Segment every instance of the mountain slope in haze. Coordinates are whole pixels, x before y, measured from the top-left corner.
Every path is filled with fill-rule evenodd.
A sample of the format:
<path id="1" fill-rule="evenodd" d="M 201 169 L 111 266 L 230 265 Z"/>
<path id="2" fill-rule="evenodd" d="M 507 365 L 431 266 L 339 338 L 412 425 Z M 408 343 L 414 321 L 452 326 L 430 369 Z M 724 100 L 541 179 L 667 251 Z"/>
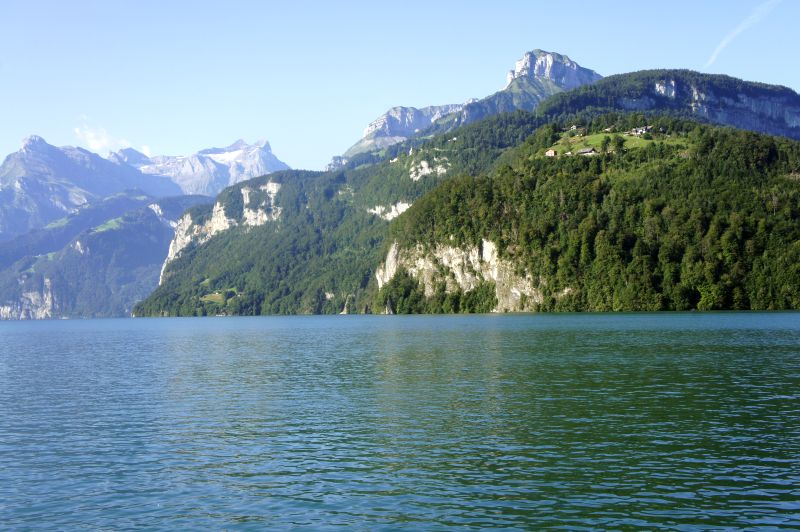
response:
<path id="1" fill-rule="evenodd" d="M 380 149 L 390 146 L 414 136 L 430 127 L 434 122 L 449 114 L 460 111 L 464 106 L 474 100 L 470 100 L 464 104 L 457 104 L 430 106 L 419 109 L 414 107 L 394 107 L 370 123 L 365 129 L 360 140 L 352 146 L 343 154 L 343 158 L 350 158 L 357 154 Z"/>
<path id="2" fill-rule="evenodd" d="M 110 155 L 111 160 L 127 163 L 147 175 L 166 176 L 178 185 L 185 194 L 216 195 L 224 188 L 247 179 L 290 168 L 272 153 L 269 143 L 263 140 L 249 145 L 241 139 L 225 148 L 213 148 L 202 150 L 190 156 L 148 156 L 131 148 L 127 148 Z"/>
<path id="3" fill-rule="evenodd" d="M 154 289 L 179 217 L 187 207 L 212 200 L 204 196 L 178 196 L 180 189 L 173 179 L 185 187 L 216 190 L 230 183 L 286 166 L 276 159 L 265 141 L 252 145 L 239 141 L 226 148 L 211 148 L 189 157 L 148 157 L 132 149 L 122 150 L 106 159 L 80 148 L 51 146 L 39 137 L 33 136 L 25 140 L 20 151 L 8 156 L 0 170 L 0 319 L 119 316 L 129 313 L 134 303 Z"/>
<path id="4" fill-rule="evenodd" d="M 154 198 L 141 192 L 123 192 L 109 197 L 95 203 L 86 204 L 78 208 L 74 212 L 43 227 L 18 236 L 6 242 L 0 242 L 0 270 L 7 268 L 17 261 L 27 256 L 33 256 L 45 254 L 58 250 L 65 246 L 80 233 L 93 227 L 101 225 L 106 221 L 120 216 L 129 211 L 143 207 L 153 202 Z"/>
<path id="5" fill-rule="evenodd" d="M 344 153 L 344 159 L 369 151 L 378 150 L 416 136 L 434 126 L 437 134 L 496 114 L 518 110 L 532 110 L 543 100 L 551 95 L 599 80 L 603 77 L 591 70 L 582 67 L 565 55 L 536 49 L 525 54 L 508 74 L 505 89 L 481 100 L 471 100 L 462 104 L 435 106 L 419 109 L 412 107 L 394 107 L 379 117 L 366 128 L 361 139 Z M 333 166 L 343 163 L 342 158 L 334 158 Z"/>
<path id="6" fill-rule="evenodd" d="M 39 136 L 32 136 L 25 139 L 20 150 L 7 156 L 0 169 L 0 241 L 9 239 L 63 217 L 81 206 L 127 190 L 137 189 L 156 197 L 179 194 L 181 190 L 168 179 L 158 176 L 144 175 L 130 166 L 110 161 L 81 148 L 50 146 Z"/>
<path id="7" fill-rule="evenodd" d="M 0 273 L 0 319 L 86 318 L 128 316 L 135 303 L 145 297 L 157 286 L 160 270 L 173 236 L 176 221 L 187 208 L 210 199 L 202 196 L 187 196 L 159 199 L 141 195 L 121 195 L 96 205 L 82 209 L 49 228 L 40 230 L 25 243 L 18 240 L 0 245 L 0 255 L 6 263 Z"/>

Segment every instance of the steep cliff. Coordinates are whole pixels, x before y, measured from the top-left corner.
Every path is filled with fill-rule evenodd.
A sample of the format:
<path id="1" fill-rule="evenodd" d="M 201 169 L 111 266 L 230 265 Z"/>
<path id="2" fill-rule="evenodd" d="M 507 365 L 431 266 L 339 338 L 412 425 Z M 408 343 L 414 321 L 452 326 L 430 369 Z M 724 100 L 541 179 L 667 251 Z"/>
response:
<path id="1" fill-rule="evenodd" d="M 610 76 L 591 85 L 555 96 L 540 107 L 539 112 L 552 116 L 579 112 L 585 109 L 592 109 L 596 112 L 621 111 L 656 112 L 666 113 L 768 134 L 800 139 L 800 96 L 789 88 L 746 81 L 722 75 L 713 75 L 683 70 L 651 70 Z"/>
<path id="2" fill-rule="evenodd" d="M 19 295 L 16 299 L 0 304 L 0 319 L 7 320 L 47 319 L 53 317 L 57 311 L 57 301 L 52 289 L 52 281 L 49 277 L 44 277 L 33 287 L 31 282 Z"/>
<path id="3" fill-rule="evenodd" d="M 507 75 L 505 90 L 511 87 L 514 80 L 521 79 L 533 79 L 548 80 L 552 82 L 562 90 L 568 90 L 599 81 L 603 77 L 592 70 L 582 67 L 567 56 L 537 49 L 527 53 L 515 63 L 515 67 Z"/>
<path id="4" fill-rule="evenodd" d="M 205 208 L 185 213 L 178 221 L 175 230 L 175 235 L 170 243 L 167 256 L 162 267 L 159 285 L 163 282 L 166 268 L 173 261 L 188 247 L 200 245 L 217 235 L 233 227 L 257 227 L 280 218 L 281 209 L 276 203 L 276 197 L 281 187 L 280 183 L 270 181 L 258 185 L 244 184 L 228 189 L 210 208 L 210 216 Z"/>
<path id="5" fill-rule="evenodd" d="M 519 273 L 516 265 L 510 261 L 498 257 L 496 245 L 489 240 L 482 240 L 479 247 L 458 247 L 438 244 L 429 249 L 421 244 L 408 248 L 401 249 L 397 242 L 393 242 L 383 262 L 377 269 L 375 275 L 379 289 L 386 285 L 401 270 L 407 271 L 422 284 L 425 296 L 429 298 L 434 296 L 438 286 L 444 285 L 446 293 L 458 292 L 469 293 L 483 283 L 492 282 L 497 305 L 491 311 L 499 312 L 532 311 L 543 301 L 543 294 L 538 285 L 542 280 L 535 279 L 527 272 Z M 570 293 L 568 287 L 564 293 Z"/>
<path id="6" fill-rule="evenodd" d="M 431 106 L 419 109 L 414 107 L 394 107 L 370 123 L 365 129 L 360 140 L 346 151 L 343 156 L 346 159 L 360 153 L 381 149 L 396 144 L 416 135 L 429 127 L 436 121 L 449 114 L 460 111 L 472 99 L 464 104 L 458 104 Z M 338 164 L 343 163 L 340 159 Z"/>

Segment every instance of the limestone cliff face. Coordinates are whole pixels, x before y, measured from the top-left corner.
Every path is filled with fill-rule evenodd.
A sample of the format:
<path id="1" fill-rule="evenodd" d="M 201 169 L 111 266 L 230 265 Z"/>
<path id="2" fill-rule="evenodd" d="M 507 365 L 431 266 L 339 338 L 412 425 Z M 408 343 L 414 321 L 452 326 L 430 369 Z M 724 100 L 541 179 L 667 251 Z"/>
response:
<path id="1" fill-rule="evenodd" d="M 391 109 L 370 123 L 363 132 L 362 137 L 358 142 L 346 151 L 343 158 L 334 158 L 331 164 L 333 168 L 338 164 L 346 163 L 346 159 L 357 154 L 387 147 L 404 141 L 429 127 L 438 120 L 452 113 L 458 112 L 470 101 L 463 104 L 455 104 L 432 106 L 421 108 L 397 106 Z"/>
<path id="2" fill-rule="evenodd" d="M 15 320 L 46 319 L 51 318 L 56 314 L 57 300 L 53 293 L 51 278 L 44 278 L 41 286 L 36 289 L 31 289 L 24 291 L 18 299 L 8 302 L 0 306 L 0 319 L 7 320 Z"/>
<path id="3" fill-rule="evenodd" d="M 565 55 L 537 49 L 527 53 L 515 63 L 515 68 L 508 72 L 505 89 L 509 87 L 514 79 L 523 78 L 534 78 L 550 80 L 562 89 L 567 90 L 597 81 L 603 77 L 592 70 L 582 67 Z"/>
<path id="4" fill-rule="evenodd" d="M 792 138 L 800 138 L 800 97 L 787 89 L 783 91 L 759 91 L 753 87 L 734 93 L 728 92 L 709 84 L 703 85 L 693 82 L 691 78 L 665 77 L 656 81 L 640 95 L 617 98 L 617 102 L 623 109 L 633 111 L 645 111 L 665 108 L 675 108 L 690 112 L 711 122 L 764 133 L 782 135 Z"/>
<path id="5" fill-rule="evenodd" d="M 673 88 L 673 98 L 682 91 L 690 97 L 689 104 L 693 112 L 714 121 L 728 124 L 745 129 L 756 130 L 764 127 L 764 120 L 782 125 L 788 128 L 800 128 L 800 105 L 788 101 L 782 97 L 758 97 L 739 92 L 735 97 L 716 94 L 714 90 L 700 88 L 694 85 L 682 85 L 673 80 L 668 80 Z"/>
<path id="6" fill-rule="evenodd" d="M 708 117 L 715 121 L 728 123 L 744 129 L 757 130 L 762 126 L 765 118 L 769 120 L 784 124 L 788 128 L 800 128 L 800 107 L 786 105 L 782 100 L 765 98 L 754 98 L 740 93 L 736 98 L 724 97 L 719 97 L 712 93 L 697 93 L 697 99 L 692 100 L 692 107 L 694 112 Z"/>
<path id="7" fill-rule="evenodd" d="M 495 282 L 497 303 L 495 312 L 533 311 L 536 305 L 543 301 L 543 294 L 533 276 L 528 272 L 520 273 L 512 262 L 499 257 L 495 243 L 484 239 L 479 247 L 462 248 L 438 244 L 431 249 L 426 249 L 421 245 L 408 249 L 401 249 L 396 242 L 392 244 L 384 261 L 376 271 L 376 278 L 379 288 L 389 282 L 400 269 L 404 269 L 421 282 L 428 297 L 434 295 L 436 285 L 445 281 L 448 293 L 460 289 L 466 293 L 474 289 L 483 281 Z"/>
<path id="8" fill-rule="evenodd" d="M 281 214 L 281 208 L 275 204 L 275 199 L 280 189 L 280 184 L 275 182 L 268 182 L 257 187 L 245 185 L 231 192 L 241 194 L 242 208 L 240 216 L 231 216 L 226 210 L 225 201 L 218 199 L 213 205 L 210 217 L 204 222 L 196 223 L 190 213 L 186 213 L 179 219 L 175 228 L 175 235 L 170 244 L 167 257 L 162 267 L 159 284 L 163 283 L 167 266 L 178 257 L 189 245 L 199 245 L 206 242 L 216 235 L 234 227 L 256 227 L 279 219 Z"/>
<path id="9" fill-rule="evenodd" d="M 394 107 L 368 125 L 363 132 L 362 137 L 378 134 L 382 136 L 399 136 L 408 137 L 427 127 L 432 123 L 446 115 L 461 109 L 464 104 L 452 104 L 450 105 L 431 106 L 420 109 L 412 107 Z"/>
<path id="10" fill-rule="evenodd" d="M 377 216 L 387 221 L 389 221 L 397 217 L 408 209 L 412 205 L 409 203 L 401 201 L 387 206 L 379 205 L 369 209 L 368 212 Z"/>

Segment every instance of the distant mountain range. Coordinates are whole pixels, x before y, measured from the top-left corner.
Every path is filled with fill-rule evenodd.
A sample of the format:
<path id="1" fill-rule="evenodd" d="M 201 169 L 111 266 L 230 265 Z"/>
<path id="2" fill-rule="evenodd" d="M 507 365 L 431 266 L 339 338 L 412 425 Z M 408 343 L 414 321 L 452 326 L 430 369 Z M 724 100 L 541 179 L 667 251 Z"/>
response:
<path id="1" fill-rule="evenodd" d="M 187 208 L 209 200 L 203 196 L 181 196 L 173 198 L 157 199 L 143 194 L 122 193 L 90 206 L 86 206 L 56 223 L 0 245 L 0 319 L 82 318 L 123 316 L 130 313 L 134 304 L 152 291 L 157 285 L 161 267 L 174 234 L 174 228 L 178 219 Z"/>
<path id="2" fill-rule="evenodd" d="M 20 150 L 7 156 L 0 169 L 0 242 L 43 226 L 72 212 L 84 205 L 93 203 L 126 190 L 139 190 L 154 197 L 161 197 L 185 194 L 215 195 L 225 187 L 244 180 L 289 167 L 275 157 L 266 141 L 250 145 L 241 140 L 226 148 L 210 148 L 189 156 L 156 156 L 151 158 L 131 148 L 123 149 L 104 158 L 82 148 L 52 146 L 39 136 L 31 136 L 24 140 Z"/>
<path id="3" fill-rule="evenodd" d="M 138 315 L 170 315 L 587 309 L 796 308 L 800 303 L 797 277 L 800 147 L 791 141 L 710 126 L 716 124 L 800 140 L 800 95 L 787 88 L 682 70 L 654 70 L 603 77 L 560 54 L 533 49 L 514 64 L 503 89 L 481 100 L 419 108 L 395 107 L 368 125 L 362 138 L 324 172 L 288 170 L 265 142 L 207 149 L 188 156 L 149 156 L 129 148 L 104 158 L 79 148 L 52 146 L 33 136 L 0 166 L 0 318 L 13 319 L 125 315 L 159 283 L 159 287 L 135 308 Z"/>
<path id="4" fill-rule="evenodd" d="M 25 139 L 19 151 L 8 156 L 0 167 L 0 241 L 5 240 L 43 226 L 74 211 L 79 207 L 123 191 L 137 189 L 155 197 L 181 194 L 180 187 L 164 176 L 144 175 L 133 167 L 112 162 L 82 148 L 68 147 L 57 148 L 46 143 L 41 137 L 32 136 Z"/>
<path id="5" fill-rule="evenodd" d="M 81 148 L 52 146 L 39 136 L 32 136 L 24 140 L 20 150 L 8 156 L 0 167 L 0 319 L 117 316 L 129 313 L 134 303 L 154 289 L 179 217 L 187 207 L 212 200 L 202 194 L 215 195 L 226 186 L 288 167 L 274 156 L 267 141 L 250 145 L 241 140 L 225 148 L 210 148 L 189 156 L 157 156 L 151 158 L 133 149 L 124 149 L 105 158 Z"/>
<path id="6" fill-rule="evenodd" d="M 147 175 L 166 176 L 180 187 L 184 194 L 214 195 L 224 188 L 250 178 L 290 168 L 272 153 L 269 143 L 262 140 L 251 145 L 240 139 L 226 148 L 213 148 L 202 150 L 190 156 L 155 156 L 151 158 L 131 148 L 123 149 L 109 156 L 109 160 L 130 165 Z"/>
<path id="7" fill-rule="evenodd" d="M 604 78 L 566 66 L 565 56 L 534 51 L 515 67 L 504 90 L 431 121 L 439 107 L 419 113 L 398 107 L 371 126 L 367 136 L 374 150 L 356 154 L 340 168 L 322 173 L 287 171 L 225 189 L 212 205 L 199 207 L 182 218 L 157 290 L 133 310 L 138 315 L 175 315 L 385 312 L 475 312 L 533 310 L 779 309 L 800 307 L 800 271 L 797 267 L 800 158 L 800 142 L 749 133 L 746 129 L 800 140 L 800 95 L 786 88 L 681 70 L 635 72 Z"/>
<path id="8" fill-rule="evenodd" d="M 412 107 L 394 107 L 370 123 L 364 131 L 362 138 L 352 146 L 340 157 L 335 157 L 328 168 L 336 168 L 346 163 L 348 159 L 358 154 L 384 148 L 426 133 L 433 128 L 437 133 L 452 129 L 495 114 L 517 110 L 533 110 L 542 101 L 552 95 L 600 80 L 602 76 L 592 70 L 582 67 L 565 55 L 535 49 L 525 54 L 507 74 L 506 85 L 501 91 L 479 100 L 473 99 L 461 104 L 432 106 L 419 109 Z"/>

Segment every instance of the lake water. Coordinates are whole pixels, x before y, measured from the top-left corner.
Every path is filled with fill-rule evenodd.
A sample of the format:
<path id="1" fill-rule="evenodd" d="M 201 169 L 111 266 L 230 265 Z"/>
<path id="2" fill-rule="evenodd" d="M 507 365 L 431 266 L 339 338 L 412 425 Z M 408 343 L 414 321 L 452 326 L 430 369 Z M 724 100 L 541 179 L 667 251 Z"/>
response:
<path id="1" fill-rule="evenodd" d="M 547 526 L 606 528 L 800 527 L 800 313 L 538 315 L 427 317 L 367 316 L 110 320 L 0 323 L 0 528 L 325 529 L 341 525 L 357 529 L 536 528 Z"/>

